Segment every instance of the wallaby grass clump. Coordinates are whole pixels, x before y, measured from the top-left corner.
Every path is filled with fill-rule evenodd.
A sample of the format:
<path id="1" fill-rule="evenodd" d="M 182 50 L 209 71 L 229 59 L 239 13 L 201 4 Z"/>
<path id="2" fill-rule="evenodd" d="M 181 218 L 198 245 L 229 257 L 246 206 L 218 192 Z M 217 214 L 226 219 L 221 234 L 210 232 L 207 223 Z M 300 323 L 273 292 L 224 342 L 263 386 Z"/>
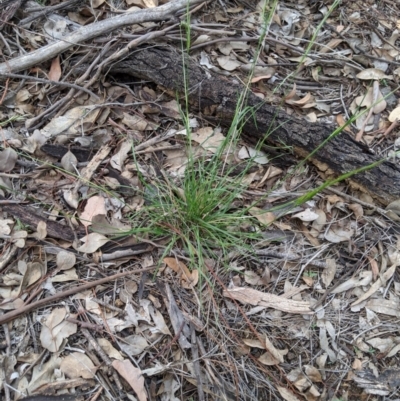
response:
<path id="1" fill-rule="evenodd" d="M 152 194 L 149 206 L 132 215 L 131 217 L 140 224 L 131 233 L 135 235 L 141 235 L 145 233 L 153 238 L 169 237 L 163 256 L 167 255 L 176 246 L 183 246 L 191 261 L 191 267 L 202 269 L 204 258 L 224 258 L 233 250 L 242 254 L 249 254 L 252 249 L 252 242 L 263 238 L 257 227 L 256 219 L 248 213 L 249 205 L 239 207 L 234 204 L 243 197 L 243 192 L 247 187 L 244 180 L 250 168 L 254 163 L 254 158 L 250 158 L 243 164 L 240 174 L 232 174 L 235 166 L 231 166 L 228 160 L 237 147 L 242 128 L 247 118 L 255 118 L 253 110 L 246 106 L 246 100 L 253 71 L 259 57 L 269 25 L 277 4 L 276 0 L 270 3 L 265 1 L 261 15 L 262 23 L 259 42 L 253 62 L 253 68 L 248 78 L 246 89 L 238 98 L 237 111 L 225 139 L 213 155 L 208 157 L 197 157 L 192 146 L 189 118 L 188 79 L 184 55 L 182 59 L 182 69 L 185 79 L 184 104 L 181 115 L 187 135 L 187 148 L 188 160 L 184 175 L 179 182 L 175 182 L 164 175 L 164 179 L 157 181 L 156 185 L 149 185 L 143 180 L 145 192 Z M 180 27 L 185 30 L 185 46 L 181 54 L 189 53 L 191 37 L 190 24 L 190 12 L 186 20 Z"/>

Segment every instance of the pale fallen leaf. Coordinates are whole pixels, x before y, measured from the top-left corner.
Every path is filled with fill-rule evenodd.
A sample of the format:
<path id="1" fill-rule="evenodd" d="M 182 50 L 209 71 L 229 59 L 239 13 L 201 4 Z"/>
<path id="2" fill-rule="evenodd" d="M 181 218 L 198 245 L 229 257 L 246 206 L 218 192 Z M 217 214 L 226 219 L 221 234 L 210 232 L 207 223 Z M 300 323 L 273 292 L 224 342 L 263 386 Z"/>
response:
<path id="1" fill-rule="evenodd" d="M 17 152 L 13 149 L 9 147 L 7 148 L 6 148 L 0 152 L 0 172 L 8 172 L 12 170 L 15 166 L 18 156 Z"/>
<path id="2" fill-rule="evenodd" d="M 103 351 L 111 358 L 119 360 L 124 360 L 123 356 L 121 354 L 118 350 L 114 348 L 110 341 L 105 338 L 98 338 L 98 342 Z"/>
<path id="3" fill-rule="evenodd" d="M 300 219 L 301 221 L 308 222 L 316 220 L 319 218 L 319 214 L 312 211 L 308 208 L 294 215 L 291 217 Z"/>
<path id="4" fill-rule="evenodd" d="M 280 386 L 276 386 L 277 389 L 282 397 L 285 401 L 301 401 L 288 389 Z"/>
<path id="5" fill-rule="evenodd" d="M 29 394 L 35 393 L 35 390 L 43 386 L 56 381 L 56 371 L 60 368 L 61 358 L 59 358 L 58 354 L 50 354 L 49 360 L 43 364 L 38 364 L 33 367 L 32 376 L 29 384 L 25 386 L 24 390 Z"/>
<path id="6" fill-rule="evenodd" d="M 393 76 L 389 76 L 385 74 L 382 70 L 375 68 L 370 68 L 362 71 L 356 75 L 356 77 L 362 80 L 376 80 L 389 79 L 393 79 Z"/>
<path id="7" fill-rule="evenodd" d="M 69 206 L 75 209 L 77 209 L 79 204 L 79 198 L 78 194 L 74 191 L 69 189 L 65 190 L 63 190 L 63 195 L 64 199 Z"/>
<path id="8" fill-rule="evenodd" d="M 285 349 L 281 350 L 276 348 L 272 343 L 266 335 L 264 339 L 265 343 L 265 348 L 269 353 L 272 357 L 272 359 L 268 358 L 265 356 L 266 354 L 262 355 L 259 359 L 263 364 L 270 365 L 274 365 L 285 362 L 283 356 L 287 354 L 289 349 Z M 275 360 L 275 363 L 273 363 L 273 360 Z M 266 361 L 269 360 L 268 362 Z"/>
<path id="9" fill-rule="evenodd" d="M 200 44 L 206 42 L 210 40 L 210 36 L 206 34 L 201 34 L 203 35 L 199 35 L 192 44 L 195 45 Z"/>
<path id="10" fill-rule="evenodd" d="M 326 267 L 323 271 L 321 277 L 323 283 L 324 283 L 326 289 L 329 285 L 330 285 L 334 278 L 337 270 L 336 265 L 335 259 L 326 259 Z"/>
<path id="11" fill-rule="evenodd" d="M 334 294 L 343 292 L 353 288 L 359 285 L 359 279 L 355 277 L 352 277 L 339 285 L 331 291 Z"/>
<path id="12" fill-rule="evenodd" d="M 47 124 L 41 131 L 42 135 L 47 138 L 53 137 L 58 135 L 62 133 L 68 136 L 77 136 L 81 134 L 82 125 L 86 123 L 93 123 L 96 119 L 100 112 L 100 108 L 93 106 L 78 106 L 69 110 L 62 116 L 56 117 Z"/>
<path id="13" fill-rule="evenodd" d="M 400 318 L 400 303 L 396 300 L 375 299 L 371 299 L 367 302 L 366 307 L 369 309 L 377 313 L 381 313 L 390 316 L 394 316 L 398 318 Z"/>
<path id="14" fill-rule="evenodd" d="M 311 365 L 304 365 L 303 367 L 306 374 L 313 382 L 322 382 L 323 380 L 320 372 L 318 369 Z"/>
<path id="15" fill-rule="evenodd" d="M 333 243 L 337 243 L 347 241 L 349 241 L 354 234 L 354 230 L 350 228 L 345 228 L 334 225 L 330 226 L 332 227 L 324 234 L 325 239 Z"/>
<path id="16" fill-rule="evenodd" d="M 79 279 L 77 272 L 75 268 L 71 268 L 73 269 L 65 270 L 64 270 L 62 274 L 58 274 L 53 277 L 50 279 L 52 283 L 74 281 Z"/>
<path id="17" fill-rule="evenodd" d="M 263 152 L 248 146 L 244 146 L 239 150 L 238 154 L 238 158 L 242 160 L 245 159 L 253 158 L 253 161 L 257 163 L 262 165 L 267 164 L 269 160 L 268 159 L 267 155 Z"/>
<path id="18" fill-rule="evenodd" d="M 88 199 L 85 207 L 83 212 L 81 213 L 80 218 L 81 223 L 86 227 L 92 224 L 92 219 L 93 221 L 94 216 L 101 215 L 107 215 L 107 211 L 105 205 L 105 201 L 104 197 L 96 195 Z"/>
<path id="19" fill-rule="evenodd" d="M 67 151 L 63 157 L 62 156 L 61 162 L 60 162 L 63 169 L 67 172 L 76 174 L 78 161 L 76 157 L 71 151 Z"/>
<path id="20" fill-rule="evenodd" d="M 209 127 L 205 127 L 199 129 L 191 135 L 191 139 L 199 144 L 206 150 L 213 153 L 216 153 L 226 139 L 219 129 L 213 129 Z"/>
<path id="21" fill-rule="evenodd" d="M 134 334 L 135 335 L 131 335 L 124 338 L 124 343 L 121 343 L 121 350 L 128 354 L 129 355 L 134 356 L 142 354 L 143 352 L 149 345 L 144 337 L 140 335 Z"/>
<path id="22" fill-rule="evenodd" d="M 172 335 L 162 315 L 159 311 L 152 308 L 151 310 L 150 308 L 150 313 L 153 321 L 155 325 L 155 327 L 150 328 L 150 332 L 154 334 L 156 333 L 160 333 L 171 336 L 172 338 Z"/>
<path id="23" fill-rule="evenodd" d="M 97 233 L 91 233 L 81 239 L 81 241 L 85 243 L 76 249 L 76 250 L 80 252 L 87 253 L 92 253 L 96 251 L 102 246 L 109 241 L 104 235 Z"/>
<path id="24" fill-rule="evenodd" d="M 267 226 L 269 225 L 276 220 L 276 217 L 274 213 L 266 211 L 257 207 L 251 207 L 248 211 L 251 215 L 255 217 L 259 222 Z"/>
<path id="25" fill-rule="evenodd" d="M 74 253 L 63 250 L 58 253 L 56 258 L 56 262 L 58 269 L 62 270 L 66 270 L 70 269 L 75 265 L 76 261 L 76 257 Z"/>
<path id="26" fill-rule="evenodd" d="M 388 118 L 390 122 L 393 122 L 397 120 L 400 120 L 400 107 L 397 107 L 390 113 L 389 118 Z"/>
<path id="27" fill-rule="evenodd" d="M 261 277 L 251 270 L 248 270 L 244 272 L 244 279 L 247 284 L 256 285 L 263 285 L 264 283 Z"/>
<path id="28" fill-rule="evenodd" d="M 141 370 L 133 366 L 129 360 L 124 360 L 122 361 L 116 360 L 112 362 L 112 365 L 121 376 L 125 379 L 135 392 L 139 400 L 140 401 L 147 401 L 147 396 L 146 391 L 144 387 L 144 377 Z"/>
<path id="29" fill-rule="evenodd" d="M 16 230 L 18 231 L 13 231 L 10 238 L 13 243 L 19 248 L 23 248 L 25 245 L 25 239 L 26 239 L 28 235 L 27 231 L 23 230 Z"/>
<path id="30" fill-rule="evenodd" d="M 93 363 L 89 357 L 82 353 L 78 352 L 73 352 L 65 357 L 62 361 L 60 366 L 60 370 L 68 377 L 72 379 L 80 378 L 89 379 L 93 378 L 95 374 L 96 369 Z"/>
<path id="31" fill-rule="evenodd" d="M 14 224 L 14 221 L 11 219 L 0 219 L 0 235 L 9 235 L 11 232 L 11 228 L 10 226 Z"/>
<path id="32" fill-rule="evenodd" d="M 127 140 L 118 145 L 117 152 L 111 157 L 110 162 L 111 166 L 115 169 L 119 171 L 122 171 L 124 166 L 125 160 L 127 159 L 128 155 L 132 150 L 132 142 L 131 140 Z"/>
<path id="33" fill-rule="evenodd" d="M 234 70 L 241 65 L 238 61 L 231 59 L 231 57 L 229 56 L 221 56 L 217 58 L 217 61 L 221 68 L 228 71 L 232 71 Z"/>
<path id="34" fill-rule="evenodd" d="M 47 349 L 51 352 L 57 352 L 62 343 L 64 339 L 69 337 L 71 335 L 76 333 L 77 329 L 77 325 L 68 321 L 64 320 L 67 316 L 67 312 L 66 308 L 54 308 L 50 314 L 46 318 L 41 331 L 40 338 L 42 346 Z"/>
<path id="35" fill-rule="evenodd" d="M 36 238 L 40 239 L 41 240 L 45 239 L 47 235 L 47 225 L 45 221 L 41 220 L 39 222 L 37 226 Z"/>

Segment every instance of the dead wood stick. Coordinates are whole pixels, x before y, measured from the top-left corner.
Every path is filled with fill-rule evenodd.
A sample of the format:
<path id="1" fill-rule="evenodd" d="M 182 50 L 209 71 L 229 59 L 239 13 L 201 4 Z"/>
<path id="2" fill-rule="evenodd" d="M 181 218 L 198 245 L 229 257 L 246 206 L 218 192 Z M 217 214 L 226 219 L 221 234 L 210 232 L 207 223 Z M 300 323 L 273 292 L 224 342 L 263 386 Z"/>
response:
<path id="1" fill-rule="evenodd" d="M 40 307 L 44 306 L 46 304 L 77 293 L 99 285 L 104 284 L 129 275 L 153 270 L 158 266 L 154 265 L 149 267 L 141 269 L 131 271 L 123 272 L 97 280 L 78 286 L 74 287 L 70 289 L 45 298 L 27 305 L 25 305 L 13 311 L 4 314 L 0 316 L 0 325 L 9 322 L 22 315 Z"/>
<path id="2" fill-rule="evenodd" d="M 336 130 L 334 125 L 318 123 L 309 124 L 305 121 L 289 115 L 278 108 L 262 101 L 242 84 L 204 69 L 192 58 L 186 56 L 169 46 L 156 46 L 143 49 L 110 66 L 109 73 L 128 74 L 160 85 L 176 95 L 183 93 L 187 89 L 188 99 L 192 109 L 211 122 L 230 127 L 238 114 L 237 103 L 241 93 L 249 93 L 246 97 L 246 107 L 255 113 L 244 116 L 239 125 L 242 137 L 255 146 L 268 143 L 267 152 L 271 151 L 273 147 L 281 147 L 283 143 L 303 159 L 302 164 L 309 159 L 323 172 L 325 181 L 355 171 L 360 172 L 348 178 L 352 189 L 366 192 L 383 204 L 386 205 L 400 197 L 400 168 L 398 164 L 375 155 L 367 146 L 355 141 L 350 135 L 343 131 Z M 182 68 L 187 68 L 188 74 L 182 74 Z M 181 66 L 185 61 L 185 67 Z"/>
<path id="3" fill-rule="evenodd" d="M 43 47 L 33 52 L 11 59 L 6 62 L 0 64 L 0 75 L 7 73 L 12 73 L 30 68 L 43 62 L 53 58 L 59 54 L 80 43 L 111 32 L 117 29 L 130 25 L 143 23 L 151 21 L 158 21 L 168 19 L 181 9 L 185 9 L 188 5 L 192 5 L 205 1 L 203 0 L 175 0 L 164 5 L 149 9 L 144 9 L 134 12 L 121 15 L 98 22 L 87 25 L 64 37 L 60 40 L 56 42 Z"/>

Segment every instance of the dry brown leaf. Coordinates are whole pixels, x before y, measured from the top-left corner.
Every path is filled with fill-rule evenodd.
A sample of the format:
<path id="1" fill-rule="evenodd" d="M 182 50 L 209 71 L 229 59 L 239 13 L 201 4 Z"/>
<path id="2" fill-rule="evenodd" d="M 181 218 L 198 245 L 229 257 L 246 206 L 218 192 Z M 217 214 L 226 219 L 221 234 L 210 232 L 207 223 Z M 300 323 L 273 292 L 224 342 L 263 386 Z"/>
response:
<path id="1" fill-rule="evenodd" d="M 49 81 L 50 80 L 58 82 L 62 74 L 59 55 L 52 60 L 50 70 L 48 74 Z"/>
<path id="2" fill-rule="evenodd" d="M 198 270 L 193 270 L 191 273 L 183 262 L 179 261 L 175 258 L 168 257 L 163 259 L 164 263 L 178 274 L 181 278 L 181 285 L 185 288 L 190 288 L 196 285 L 198 281 L 199 275 Z"/>
<path id="3" fill-rule="evenodd" d="M 129 360 L 124 360 L 122 361 L 116 360 L 112 362 L 112 365 L 116 370 L 128 383 L 135 392 L 139 400 L 140 401 L 147 401 L 147 396 L 146 391 L 144 387 L 144 377 L 141 370 L 139 368 L 135 368 Z"/>

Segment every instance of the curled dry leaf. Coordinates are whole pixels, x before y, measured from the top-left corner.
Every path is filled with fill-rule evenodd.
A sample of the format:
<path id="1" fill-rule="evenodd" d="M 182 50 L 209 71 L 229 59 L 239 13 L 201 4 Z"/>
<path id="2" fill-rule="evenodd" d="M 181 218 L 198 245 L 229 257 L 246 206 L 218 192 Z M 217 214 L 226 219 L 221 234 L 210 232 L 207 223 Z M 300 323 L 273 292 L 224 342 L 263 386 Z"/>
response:
<path id="1" fill-rule="evenodd" d="M 347 241 L 354 235 L 354 230 L 350 228 L 344 228 L 336 225 L 332 225 L 330 229 L 330 230 L 325 233 L 325 239 L 333 243 L 337 243 Z"/>

